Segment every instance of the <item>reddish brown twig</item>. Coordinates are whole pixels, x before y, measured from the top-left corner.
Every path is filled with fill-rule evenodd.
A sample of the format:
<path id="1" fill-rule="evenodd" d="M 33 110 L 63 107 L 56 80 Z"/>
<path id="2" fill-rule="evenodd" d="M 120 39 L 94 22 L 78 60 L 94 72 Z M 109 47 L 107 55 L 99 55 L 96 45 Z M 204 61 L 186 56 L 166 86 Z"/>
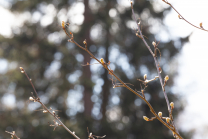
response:
<path id="1" fill-rule="evenodd" d="M 194 25 L 184 18 L 172 5 L 173 4 L 171 4 L 166 0 L 161 0 L 173 8 L 178 14 L 179 19 L 181 19 L 185 21 L 192 26 L 196 28 L 200 29 L 204 31 L 207 31 L 208 33 L 208 30 L 204 29 L 201 22 L 199 25 L 201 26 L 199 27 L 195 25 Z"/>
<path id="2" fill-rule="evenodd" d="M 57 114 L 56 116 L 55 109 L 53 112 L 51 108 L 49 109 L 42 103 L 39 97 L 33 84 L 31 79 L 29 77 L 25 71 L 22 67 L 20 67 L 21 73 L 24 73 L 29 81 L 31 85 L 32 86 L 34 91 L 36 95 L 36 96 L 29 97 L 30 102 L 31 101 L 40 103 L 43 108 L 43 113 L 48 113 L 54 117 L 55 118 L 54 121 L 54 125 L 52 126 L 55 126 L 54 130 L 55 130 L 57 126 L 62 126 L 72 135 L 77 139 L 81 139 L 79 137 L 75 135 L 75 133 L 68 129 L 61 121 L 58 116 Z"/>
<path id="3" fill-rule="evenodd" d="M 139 25 L 141 24 L 138 24 L 136 19 L 133 7 L 133 3 L 131 0 L 131 7 L 134 20 L 136 23 L 138 31 L 145 45 L 148 49 L 152 55 L 154 59 L 156 68 L 158 73 L 159 78 L 163 92 L 163 94 L 164 94 L 168 109 L 169 113 L 169 116 L 171 120 L 172 124 L 172 126 L 169 125 L 171 123 L 165 124 L 163 123 L 161 118 L 159 116 L 155 116 L 158 120 L 162 122 L 166 127 L 170 129 L 173 133 L 175 135 L 179 138 L 182 139 L 182 138 L 179 133 L 177 129 L 176 130 L 175 125 L 173 119 L 172 112 L 168 98 L 164 87 L 165 85 L 163 83 L 161 75 L 161 69 L 157 60 L 155 52 L 154 54 L 150 47 L 147 43 L 143 36 L 142 32 Z M 157 46 L 157 44 L 155 43 L 153 43 L 153 46 L 156 48 L 158 48 L 154 46 Z M 155 115 L 154 112 L 153 114 Z"/>
<path id="4" fill-rule="evenodd" d="M 17 139 L 21 139 L 15 134 L 15 131 L 10 132 L 8 131 L 4 131 L 7 133 L 11 134 L 11 139 L 13 139 L 15 136 Z"/>
<path id="5" fill-rule="evenodd" d="M 98 138 L 96 139 L 101 138 L 107 137 L 105 136 L 107 135 L 101 136 L 92 135 L 92 133 L 90 133 L 88 128 L 87 126 L 88 135 L 88 139 L 95 139 Z"/>
<path id="6" fill-rule="evenodd" d="M 79 47 L 80 48 L 87 52 L 91 57 L 91 58 L 95 59 L 98 62 L 107 70 L 108 70 L 109 74 L 114 77 L 119 81 L 122 86 L 126 88 L 139 97 L 143 100 L 144 100 L 146 104 L 147 104 L 150 109 L 150 110 L 155 117 L 168 128 L 175 134 L 180 137 L 180 135 L 176 132 L 175 128 L 171 126 L 160 118 L 155 111 L 151 105 L 145 98 L 146 97 L 144 97 L 137 93 L 137 91 L 136 91 L 131 88 L 125 83 L 117 76 L 114 73 L 109 67 L 108 69 L 108 64 L 104 62 L 103 58 L 100 59 L 100 60 L 95 57 L 87 48 L 87 44 L 85 43 L 86 39 L 84 42 L 85 47 L 83 47 L 74 40 L 73 33 L 69 32 L 66 28 L 66 25 L 64 21 L 62 21 L 62 27 L 66 34 L 69 38 L 69 42 L 73 43 Z M 154 54 L 150 48 L 149 46 L 148 49 L 150 49 L 151 54 L 154 55 Z M 141 37 L 144 39 L 143 35 L 142 35 L 140 30 Z M 143 43 L 146 43 L 147 45 L 146 41 Z M 156 57 L 154 57 L 156 61 Z M 158 63 L 157 64 L 158 66 Z"/>

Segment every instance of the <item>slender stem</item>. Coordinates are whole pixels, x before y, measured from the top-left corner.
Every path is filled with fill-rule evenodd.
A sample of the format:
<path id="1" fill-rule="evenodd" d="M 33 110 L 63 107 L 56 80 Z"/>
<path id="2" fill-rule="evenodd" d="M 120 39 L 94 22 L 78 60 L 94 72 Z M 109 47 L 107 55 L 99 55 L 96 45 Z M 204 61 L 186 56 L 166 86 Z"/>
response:
<path id="1" fill-rule="evenodd" d="M 139 25 L 136 20 L 135 15 L 133 8 L 133 5 L 132 8 L 132 12 L 133 16 L 138 28 L 140 35 L 140 36 L 142 39 L 144 43 L 152 55 L 154 59 L 158 74 L 159 78 L 162 88 L 163 88 L 163 83 L 161 75 L 159 69 L 157 60 L 149 45 L 147 43 L 145 39 L 144 38 Z M 167 97 L 167 95 L 164 89 L 163 90 L 163 91 L 166 101 L 168 109 L 169 113 L 170 111 L 170 106 L 169 101 Z"/>
<path id="2" fill-rule="evenodd" d="M 24 73 L 26 76 L 32 87 L 36 95 L 36 97 L 40 99 L 34 86 L 32 82 L 32 81 L 27 74 L 24 69 L 22 69 L 20 70 L 24 71 Z"/>
<path id="3" fill-rule="evenodd" d="M 66 129 L 64 130 L 66 130 L 77 139 L 81 139 L 79 137 L 74 134 L 76 133 L 74 133 L 65 126 L 65 124 L 63 124 L 59 118 L 53 113 L 40 101 L 39 102 L 47 112 L 51 114 L 59 123 L 60 124 Z"/>
<path id="4" fill-rule="evenodd" d="M 13 136 L 17 138 L 17 139 L 21 139 L 15 134 L 15 131 L 10 132 L 8 131 L 4 131 L 7 133 L 11 134 L 11 135 L 13 139 Z"/>
<path id="5" fill-rule="evenodd" d="M 83 47 L 80 45 L 75 41 L 74 42 L 74 38 L 68 34 L 65 27 L 64 26 L 64 22 L 62 22 L 62 27 L 66 34 L 70 39 L 70 42 L 74 43 L 76 45 L 80 48 L 87 52 L 90 56 L 98 62 L 107 70 L 108 70 L 108 72 L 118 80 L 123 86 L 124 87 L 131 91 L 132 92 L 143 100 L 144 100 L 146 104 L 147 104 L 150 109 L 150 110 L 156 118 L 168 128 L 174 133 L 181 139 L 183 138 L 181 137 L 180 136 L 175 130 L 175 128 L 173 128 L 162 120 L 157 114 L 151 105 L 146 99 L 131 88 L 127 85 L 118 77 L 114 74 L 112 70 L 109 69 L 106 63 L 103 63 L 99 60 L 88 50 L 86 46 L 84 47 Z"/>
<path id="6" fill-rule="evenodd" d="M 159 78 L 163 92 L 163 94 L 164 94 L 168 109 L 170 118 L 172 119 L 172 123 L 174 128 L 175 131 L 176 129 L 177 135 L 180 139 L 181 138 L 182 138 L 179 134 L 178 130 L 175 128 L 175 126 L 171 110 L 169 101 L 165 90 L 163 86 L 163 83 L 159 68 L 158 63 L 158 62 L 155 55 L 152 51 L 150 47 L 144 38 L 139 25 L 137 22 L 134 11 L 132 3 L 131 4 L 131 5 L 133 17 L 137 25 L 139 32 L 141 38 L 148 49 L 152 55 L 154 59 L 155 63 L 155 64 Z"/>
<path id="7" fill-rule="evenodd" d="M 50 114 L 58 121 L 60 125 L 64 127 L 67 131 L 77 139 L 81 139 L 79 137 L 74 134 L 76 133 L 74 133 L 65 126 L 57 116 L 55 113 L 53 113 L 41 102 L 39 97 L 33 84 L 31 80 L 25 71 L 22 67 L 20 67 L 21 71 L 21 72 L 25 74 L 30 83 L 33 88 L 33 89 L 37 96 L 36 97 L 38 98 L 34 98 L 35 101 L 33 102 L 39 102 L 42 106 L 44 110 L 45 110 Z"/>
<path id="8" fill-rule="evenodd" d="M 153 108 L 149 102 L 143 97 L 127 85 L 118 77 L 106 66 L 106 64 L 101 63 L 100 60 L 99 60 L 87 49 L 86 49 L 77 43 L 76 41 L 72 40 L 71 41 L 79 47 L 87 52 L 90 56 L 101 64 L 105 69 L 109 71 L 109 73 L 113 76 L 126 88 L 132 92 L 143 100 L 144 100 L 147 105 L 149 106 L 150 110 L 159 121 L 161 122 L 172 131 L 179 136 L 179 134 L 177 133 L 175 133 L 174 129 L 171 127 L 166 123 L 158 116 Z"/>
<path id="9" fill-rule="evenodd" d="M 207 30 L 202 27 L 198 27 L 195 25 L 194 25 L 184 18 L 173 6 L 171 6 L 173 5 L 168 2 L 166 1 L 168 0 L 161 0 L 173 8 L 178 14 L 180 19 L 182 19 L 192 26 L 201 30 L 206 31 L 208 32 L 208 30 Z"/>

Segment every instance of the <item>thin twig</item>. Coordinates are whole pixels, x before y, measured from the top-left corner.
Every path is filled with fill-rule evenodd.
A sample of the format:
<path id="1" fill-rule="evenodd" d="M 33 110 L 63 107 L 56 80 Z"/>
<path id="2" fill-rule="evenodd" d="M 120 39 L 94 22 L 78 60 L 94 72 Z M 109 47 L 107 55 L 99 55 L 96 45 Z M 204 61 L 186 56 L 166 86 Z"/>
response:
<path id="1" fill-rule="evenodd" d="M 152 106 L 151 105 L 146 99 L 131 88 L 118 77 L 116 76 L 112 70 L 108 68 L 108 64 L 104 62 L 102 58 L 100 59 L 102 60 L 98 60 L 87 48 L 85 43 L 85 47 L 83 47 L 80 45 L 74 40 L 73 33 L 68 33 L 68 31 L 66 31 L 65 24 L 64 20 L 63 22 L 62 20 L 62 27 L 68 37 L 70 38 L 69 42 L 73 43 L 79 47 L 80 48 L 87 52 L 90 56 L 98 62 L 107 70 L 108 70 L 109 74 L 110 74 L 116 78 L 123 86 L 121 87 L 124 87 L 131 91 L 132 92 L 143 100 L 144 100 L 146 104 L 147 104 L 150 109 L 150 110 L 155 117 L 163 124 L 168 128 L 175 134 L 181 138 L 182 139 L 182 137 L 180 137 L 180 135 L 176 132 L 175 128 L 172 127 L 161 119 L 156 113 Z M 151 54 L 154 55 L 154 54 L 151 50 Z M 145 43 L 147 44 L 146 41 Z"/>
<path id="2" fill-rule="evenodd" d="M 41 102 L 39 97 L 33 84 L 31 79 L 29 77 L 25 71 L 22 67 L 20 67 L 21 71 L 21 73 L 24 73 L 29 81 L 31 85 L 32 86 L 35 93 L 36 93 L 36 97 L 30 97 L 30 101 L 31 100 L 35 102 L 37 102 L 41 104 L 44 110 L 46 110 L 49 114 L 50 112 L 50 116 L 51 115 L 58 121 L 58 125 L 60 125 L 64 127 L 67 131 L 77 139 L 81 139 L 79 137 L 75 135 L 75 132 L 73 132 L 66 127 L 57 116 L 55 113 L 55 111 L 53 112 L 51 112 L 51 109 L 49 109 Z"/>
<path id="3" fill-rule="evenodd" d="M 163 94 L 164 94 L 168 109 L 169 113 L 169 115 L 171 118 L 172 120 L 173 118 L 171 110 L 169 101 L 165 90 L 163 86 L 163 83 L 159 68 L 159 65 L 157 59 L 155 55 L 152 51 L 150 47 L 147 43 L 145 39 L 144 38 L 139 25 L 137 22 L 134 11 L 132 1 L 131 3 L 131 7 L 134 20 L 136 22 L 138 30 L 139 30 L 139 35 L 140 33 L 141 38 L 148 49 L 152 55 L 154 59 L 156 68 L 157 68 L 157 70 L 159 78 L 163 92 Z M 182 139 L 182 137 L 180 136 L 178 131 L 175 127 L 174 121 L 172 121 L 174 129 L 174 131 L 172 130 L 174 132 L 175 132 L 178 137 Z"/>
<path id="4" fill-rule="evenodd" d="M 88 128 L 87 126 L 88 138 L 89 139 L 95 139 L 95 137 L 98 139 L 98 138 L 102 138 L 106 137 L 106 135 L 100 136 L 92 135 L 92 133 L 90 133 Z"/>
<path id="5" fill-rule="evenodd" d="M 8 131 L 4 131 L 7 133 L 11 134 L 11 139 L 13 139 L 13 137 L 17 137 L 15 138 L 20 139 L 15 133 L 15 131 L 10 132 Z"/>
<path id="6" fill-rule="evenodd" d="M 182 19 L 192 26 L 196 28 L 200 29 L 204 31 L 207 31 L 208 33 L 208 30 L 204 29 L 202 25 L 202 23 L 200 23 L 200 27 L 199 27 L 195 25 L 194 25 L 184 18 L 172 5 L 173 4 L 171 4 L 166 0 L 161 0 L 173 8 L 178 14 L 179 19 Z"/>

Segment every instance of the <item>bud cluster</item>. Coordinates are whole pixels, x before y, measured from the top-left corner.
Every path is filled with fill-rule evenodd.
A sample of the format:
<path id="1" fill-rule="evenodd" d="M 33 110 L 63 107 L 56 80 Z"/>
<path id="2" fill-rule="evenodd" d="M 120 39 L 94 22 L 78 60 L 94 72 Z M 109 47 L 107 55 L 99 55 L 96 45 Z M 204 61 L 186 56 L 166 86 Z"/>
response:
<path id="1" fill-rule="evenodd" d="M 24 67 L 19 67 L 21 71 L 21 73 L 25 73 L 25 72 L 23 68 Z"/>

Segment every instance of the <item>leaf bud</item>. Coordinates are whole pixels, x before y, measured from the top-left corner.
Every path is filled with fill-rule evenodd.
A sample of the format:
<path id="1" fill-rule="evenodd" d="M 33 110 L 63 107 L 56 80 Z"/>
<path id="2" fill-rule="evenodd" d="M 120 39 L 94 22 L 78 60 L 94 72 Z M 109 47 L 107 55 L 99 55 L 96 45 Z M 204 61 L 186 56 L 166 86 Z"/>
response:
<path id="1" fill-rule="evenodd" d="M 165 81 L 168 81 L 169 80 L 169 76 L 167 74 L 165 77 Z"/>
<path id="2" fill-rule="evenodd" d="M 83 41 L 84 45 L 86 45 L 87 44 L 86 39 Z"/>
<path id="3" fill-rule="evenodd" d="M 173 110 L 174 107 L 174 103 L 172 102 L 171 101 L 170 105 Z"/>
<path id="4" fill-rule="evenodd" d="M 145 116 L 143 116 L 143 118 L 145 121 L 149 121 L 149 118 Z"/>
<path id="5" fill-rule="evenodd" d="M 147 74 L 144 74 L 144 80 L 148 79 L 147 78 Z"/>
<path id="6" fill-rule="evenodd" d="M 156 45 L 156 42 L 153 41 L 152 44 L 155 48 Z"/>
<path id="7" fill-rule="evenodd" d="M 160 112 L 158 113 L 159 117 L 162 117 L 162 112 Z"/>
<path id="8" fill-rule="evenodd" d="M 170 123 L 170 118 L 168 116 L 166 119 L 167 124 L 168 123 Z"/>
<path id="9" fill-rule="evenodd" d="M 104 63 L 104 59 L 102 58 L 101 57 L 100 61 L 103 65 Z"/>
<path id="10" fill-rule="evenodd" d="M 49 111 L 43 110 L 43 113 L 47 113 Z"/>
<path id="11" fill-rule="evenodd" d="M 203 28 L 202 23 L 201 21 L 200 26 L 202 28 Z"/>
<path id="12" fill-rule="evenodd" d="M 33 97 L 29 97 L 30 102 L 31 101 L 34 101 L 34 98 Z"/>
<path id="13" fill-rule="evenodd" d="M 64 29 L 65 24 L 64 20 L 63 22 L 62 20 L 62 26 Z"/>

